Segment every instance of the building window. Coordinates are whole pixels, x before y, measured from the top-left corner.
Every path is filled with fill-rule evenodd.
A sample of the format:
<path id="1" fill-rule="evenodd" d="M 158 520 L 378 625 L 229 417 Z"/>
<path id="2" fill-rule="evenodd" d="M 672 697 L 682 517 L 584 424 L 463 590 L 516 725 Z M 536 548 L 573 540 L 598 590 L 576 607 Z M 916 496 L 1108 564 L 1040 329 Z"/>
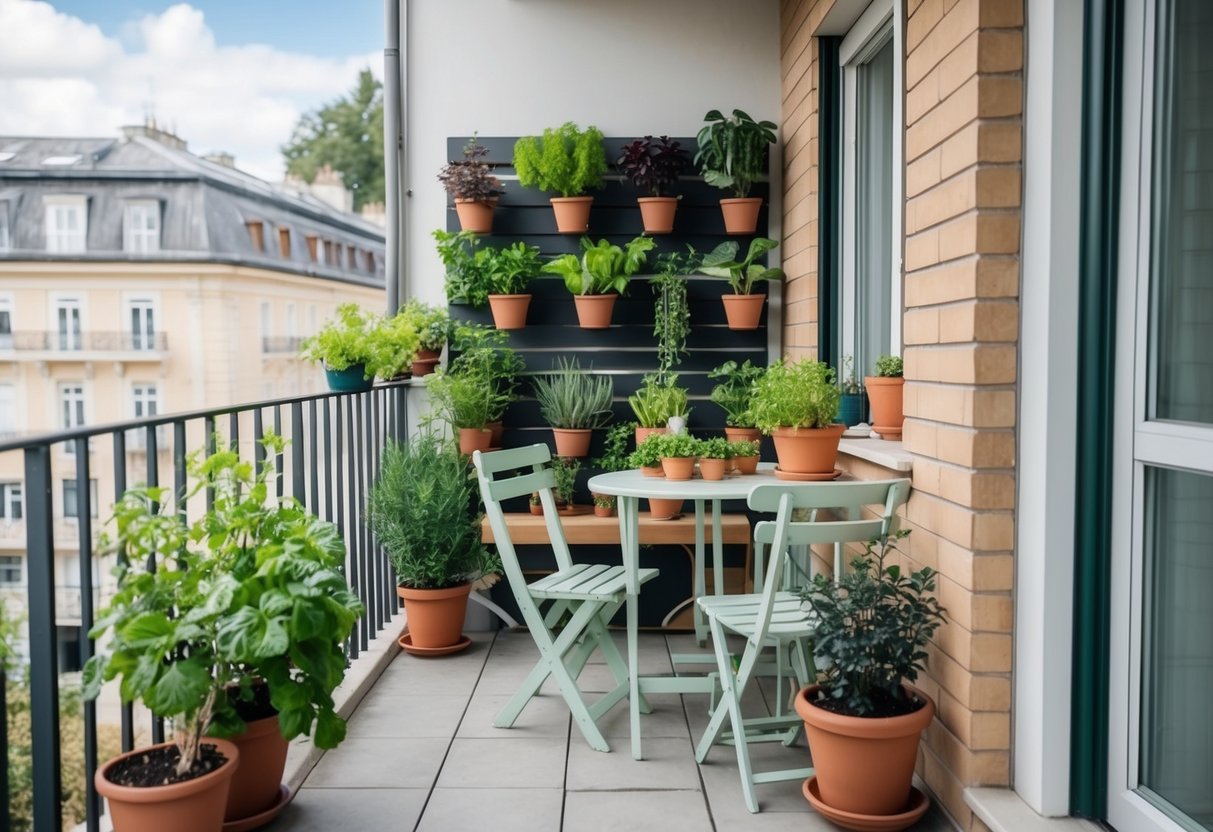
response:
<path id="1" fill-rule="evenodd" d="M 267 352 L 271 351 L 272 324 L 272 308 L 269 301 L 261 301 L 260 306 L 260 329 L 262 344 L 262 351 Z"/>
<path id="2" fill-rule="evenodd" d="M 285 334 L 287 338 L 288 349 L 293 350 L 298 349 L 298 337 L 296 311 L 296 304 L 292 302 L 288 302 L 285 306 Z"/>
<path id="3" fill-rule="evenodd" d="M 62 429 L 68 430 L 84 426 L 84 414 L 85 404 L 83 386 L 79 384 L 67 384 L 60 387 L 60 408 L 61 420 L 60 425 Z"/>
<path id="4" fill-rule="evenodd" d="M 154 304 L 151 299 L 142 298 L 131 300 L 129 304 L 130 312 L 131 340 L 131 349 L 138 351 L 148 351 L 156 349 L 156 332 L 155 325 Z"/>
<path id="5" fill-rule="evenodd" d="M 134 385 L 132 389 L 133 403 L 133 418 L 138 419 L 151 418 L 157 416 L 159 412 L 158 387 L 154 384 L 143 383 Z"/>
<path id="6" fill-rule="evenodd" d="M 283 227 L 278 228 L 279 247 L 280 255 L 283 259 L 291 259 L 291 233 L 289 228 Z"/>
<path id="7" fill-rule="evenodd" d="M 62 481 L 63 513 L 64 518 L 79 518 L 79 509 L 77 479 L 66 479 Z M 89 479 L 89 517 L 98 517 L 97 484 L 96 479 Z"/>
<path id="8" fill-rule="evenodd" d="M 7 251 L 11 249 L 10 220 L 9 203 L 6 201 L 0 201 L 0 251 Z"/>
<path id="9" fill-rule="evenodd" d="M 61 196 L 45 198 L 46 251 L 53 253 L 78 253 L 86 251 L 87 227 L 87 202 L 85 196 Z"/>
<path id="10" fill-rule="evenodd" d="M 376 257 L 373 251 L 367 251 L 365 254 L 365 268 L 367 272 L 374 274 L 376 271 Z"/>
<path id="11" fill-rule="evenodd" d="M 17 420 L 15 390 L 13 384 L 0 384 L 0 437 L 13 436 L 17 431 Z"/>
<path id="12" fill-rule="evenodd" d="M 264 241 L 264 221 L 257 219 L 245 221 L 250 237 L 251 243 L 255 252 L 260 253 L 265 251 Z"/>
<path id="13" fill-rule="evenodd" d="M 305 238 L 307 248 L 310 261 L 314 263 L 318 262 L 320 254 L 320 242 L 318 236 L 313 234 L 308 234 Z"/>
<path id="14" fill-rule="evenodd" d="M 67 351 L 77 351 L 82 349 L 82 340 L 81 305 L 79 300 L 75 298 L 62 298 L 56 301 L 55 315 L 57 331 L 57 349 Z"/>
<path id="15" fill-rule="evenodd" d="M 0 483 L 0 519 L 11 521 L 18 521 L 23 519 L 23 485 L 19 482 Z"/>
<path id="16" fill-rule="evenodd" d="M 353 246 L 349 246 L 347 250 L 348 254 L 347 261 L 347 266 L 350 271 L 357 269 L 358 253 L 358 249 Z"/>
<path id="17" fill-rule="evenodd" d="M 10 298 L 4 297 L 0 297 L 0 350 L 13 349 L 12 328 L 12 302 Z"/>
<path id="18" fill-rule="evenodd" d="M 127 203 L 125 207 L 124 224 L 124 250 L 129 253 L 150 253 L 157 252 L 161 249 L 160 240 L 161 227 L 160 212 L 160 203 L 155 200 L 142 200 Z"/>
<path id="19" fill-rule="evenodd" d="M 0 585 L 12 586 L 23 584 L 24 580 L 23 569 L 23 557 L 12 555 L 0 556 Z"/>

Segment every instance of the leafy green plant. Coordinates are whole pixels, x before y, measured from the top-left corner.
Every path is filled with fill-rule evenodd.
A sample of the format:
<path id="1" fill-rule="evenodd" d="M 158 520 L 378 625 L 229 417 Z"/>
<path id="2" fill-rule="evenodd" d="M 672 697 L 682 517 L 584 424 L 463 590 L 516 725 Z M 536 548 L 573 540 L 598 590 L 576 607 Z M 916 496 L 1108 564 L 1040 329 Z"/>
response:
<path id="1" fill-rule="evenodd" d="M 554 485 L 553 490 L 554 497 L 558 502 L 568 505 L 572 505 L 574 500 L 576 480 L 581 467 L 581 460 L 573 458 L 556 458 L 553 462 Z"/>
<path id="2" fill-rule="evenodd" d="M 756 381 L 750 407 L 755 427 L 767 434 L 778 428 L 821 428 L 829 426 L 837 416 L 841 395 L 834 379 L 834 370 L 825 364 L 807 358 L 795 363 L 783 361 L 772 365 L 761 378 Z"/>
<path id="3" fill-rule="evenodd" d="M 661 445 L 658 441 L 663 434 L 654 434 L 646 437 L 627 458 L 629 468 L 656 467 L 661 466 Z"/>
<path id="4" fill-rule="evenodd" d="M 726 279 L 735 294 L 745 295 L 752 294 L 756 281 L 783 280 L 786 275 L 780 268 L 768 267 L 754 261 L 779 245 L 775 240 L 760 237 L 752 240 L 748 249 L 746 257 L 740 261 L 736 260 L 740 245 L 735 241 L 727 241 L 718 245 L 714 250 L 704 256 L 698 268 L 698 272 L 711 276 Z"/>
<path id="5" fill-rule="evenodd" d="M 490 422 L 501 418 L 508 406 L 516 400 L 520 374 L 526 369 L 525 362 L 517 352 L 508 346 L 509 336 L 507 332 L 484 325 L 465 323 L 456 328 L 453 340 L 453 347 L 456 354 L 448 368 L 448 373 L 461 376 L 475 376 L 497 393 L 490 405 Z"/>
<path id="6" fill-rule="evenodd" d="M 685 458 L 698 456 L 700 445 L 699 440 L 687 433 L 669 433 L 660 434 L 647 438 L 654 440 L 661 458 Z"/>
<path id="7" fill-rule="evenodd" d="M 446 270 L 446 295 L 452 302 L 465 303 L 478 308 L 487 304 L 489 294 L 518 294 L 524 291 L 531 278 L 539 274 L 542 266 L 537 247 L 520 242 L 501 248 L 482 246 L 479 236 L 470 231 L 450 232 L 437 230 L 432 233 L 437 243 L 438 252 Z"/>
<path id="8" fill-rule="evenodd" d="M 447 422 L 453 429 L 482 428 L 495 420 L 495 415 L 502 411 L 508 402 L 492 381 L 477 373 L 462 373 L 448 370 L 439 370 L 430 378 L 427 388 L 435 415 Z"/>
<path id="9" fill-rule="evenodd" d="M 843 379 L 840 385 L 841 392 L 845 395 L 859 395 L 863 393 L 863 387 L 857 380 L 854 373 L 853 364 L 853 357 L 848 354 L 843 358 Z"/>
<path id="10" fill-rule="evenodd" d="M 721 380 L 713 389 L 710 395 L 710 400 L 722 408 L 726 415 L 726 424 L 731 427 L 749 427 L 753 425 L 750 409 L 755 382 L 767 372 L 765 368 L 753 365 L 748 358 L 741 366 L 732 360 L 728 361 L 709 372 L 708 378 Z"/>
<path id="11" fill-rule="evenodd" d="M 454 199 L 471 200 L 485 202 L 490 201 L 504 192 L 504 187 L 500 180 L 492 174 L 492 168 L 484 159 L 488 154 L 488 149 L 478 143 L 474 133 L 462 150 L 463 159 L 453 160 L 444 166 L 437 178 L 449 195 Z"/>
<path id="12" fill-rule="evenodd" d="M 540 259 L 538 247 L 521 242 L 516 242 L 509 246 L 498 249 L 484 248 L 477 252 L 477 257 L 482 259 L 490 294 L 519 294 L 523 293 L 531 279 L 540 273 L 543 265 Z"/>
<path id="13" fill-rule="evenodd" d="M 646 375 L 641 388 L 627 399 L 634 412 L 641 427 L 649 428 L 664 427 L 672 416 L 689 416 L 688 395 L 686 390 L 676 386 L 677 375 L 672 374 L 661 380 L 656 375 Z"/>
<path id="14" fill-rule="evenodd" d="M 545 129 L 541 137 L 528 136 L 518 139 L 514 146 L 513 161 L 520 183 L 524 187 L 559 193 L 563 197 L 577 196 L 590 189 L 601 187 L 607 165 L 603 142 L 603 134 L 595 127 L 591 126 L 581 131 L 574 122 L 567 122 L 560 127 Z"/>
<path id="15" fill-rule="evenodd" d="M 423 431 L 405 443 L 389 442 L 382 453 L 380 477 L 370 492 L 367 512 L 371 528 L 386 552 L 401 585 L 418 589 L 445 588 L 458 585 L 498 569 L 500 565 L 482 542 L 480 518 L 473 510 L 478 498 L 475 482 L 469 476 L 466 462 L 454 447 L 432 432 Z"/>
<path id="16" fill-rule="evenodd" d="M 889 355 L 882 355 L 877 360 L 875 366 L 875 375 L 878 377 L 903 377 L 903 361 L 901 357 Z"/>
<path id="17" fill-rule="evenodd" d="M 728 443 L 730 449 L 731 457 L 735 458 L 742 457 L 750 457 L 759 455 L 760 451 L 760 447 L 759 443 L 751 440 L 738 440 Z"/>
<path id="18" fill-rule="evenodd" d="M 636 424 L 632 422 L 620 422 L 611 427 L 606 436 L 604 443 L 602 456 L 595 459 L 592 464 L 605 472 L 615 472 L 629 469 L 627 448 L 629 441 L 634 435 Z"/>
<path id="19" fill-rule="evenodd" d="M 690 165 L 690 156 L 680 143 L 665 136 L 655 138 L 650 135 L 629 143 L 622 148 L 622 152 L 615 163 L 621 175 L 635 187 L 655 197 L 661 197 L 665 189 L 677 182 L 678 178 Z"/>
<path id="20" fill-rule="evenodd" d="M 104 682 L 121 677 L 119 690 L 124 703 L 140 699 L 154 714 L 174 720 L 180 757 L 176 774 L 184 776 L 198 758 L 203 733 L 231 736 L 245 727 L 225 688 L 265 680 L 286 739 L 312 732 L 318 748 L 333 748 L 345 737 L 345 723 L 335 711 L 331 695 L 344 676 L 346 660 L 341 647 L 363 608 L 342 575 L 346 548 L 336 527 L 309 514 L 293 499 L 270 500 L 275 458 L 285 448 L 285 441 L 273 434 L 263 439 L 265 462 L 256 469 L 233 449 L 190 458 L 189 471 L 194 483 L 185 501 L 209 488 L 213 507 L 188 526 L 169 488 L 147 487 L 128 490 L 114 507 L 119 558 L 117 594 L 89 634 L 91 638 L 109 637 L 108 652 L 90 659 L 84 671 L 84 696 L 95 700 Z M 159 559 L 154 569 L 147 568 L 154 555 Z"/>
<path id="21" fill-rule="evenodd" d="M 731 459 L 734 455 L 734 451 L 731 443 L 721 437 L 715 437 L 706 439 L 700 441 L 698 454 L 701 458 L 716 459 Z"/>
<path id="22" fill-rule="evenodd" d="M 610 376 L 592 374 L 582 371 L 576 358 L 569 359 L 559 358 L 553 372 L 535 377 L 532 381 L 535 395 L 544 419 L 554 428 L 569 429 L 591 429 L 603 427 L 610 421 L 613 392 L 613 382 Z"/>
<path id="23" fill-rule="evenodd" d="M 928 567 L 904 575 L 899 565 L 887 562 L 901 540 L 910 533 L 901 529 L 890 539 L 868 541 L 864 554 L 851 560 L 851 570 L 833 580 L 824 574 L 815 575 L 811 584 L 801 589 L 801 597 L 813 611 L 817 619 L 815 653 L 819 660 L 820 701 L 837 712 L 857 716 L 871 716 L 886 713 L 888 704 L 900 705 L 900 713 L 917 709 L 907 697 L 901 680 L 915 681 L 919 672 L 925 669 L 928 656 L 926 648 L 937 628 L 946 620 L 946 611 L 934 596 L 936 572 Z"/>
<path id="24" fill-rule="evenodd" d="M 449 318 L 445 308 L 422 303 L 416 299 L 408 301 L 402 312 L 408 318 L 417 334 L 419 349 L 440 352 L 446 344 L 451 334 L 451 327 Z"/>
<path id="25" fill-rule="evenodd" d="M 592 494 L 593 505 L 598 508 L 614 509 L 617 503 L 617 499 L 614 495 Z"/>
<path id="26" fill-rule="evenodd" d="M 657 271 L 651 283 L 657 297 L 654 313 L 654 334 L 657 339 L 658 377 L 663 377 L 671 372 L 679 364 L 686 351 L 686 340 L 690 330 L 690 316 L 685 276 L 693 271 L 698 260 L 696 250 L 688 245 L 686 255 L 673 252 L 662 254 L 657 260 Z"/>
<path id="27" fill-rule="evenodd" d="M 769 121 L 756 121 L 743 111 L 736 108 L 731 116 L 726 117 L 718 110 L 711 110 L 704 117 L 705 125 L 697 135 L 698 150 L 695 159 L 706 183 L 720 189 L 732 189 L 737 198 L 747 197 L 754 182 L 766 173 L 768 146 L 776 141 L 776 125 Z"/>
<path id="28" fill-rule="evenodd" d="M 377 317 L 364 311 L 355 302 L 338 305 L 335 318 L 325 323 L 320 330 L 303 342 L 301 357 L 308 361 L 322 362 L 327 370 L 341 371 L 360 364 L 366 365 L 364 378 L 373 378 L 376 348 L 373 334 L 378 324 Z"/>
<path id="29" fill-rule="evenodd" d="M 621 247 L 603 239 L 594 245 L 587 236 L 579 241 L 583 253 L 580 258 L 573 254 L 566 254 L 556 258 L 544 265 L 542 271 L 562 277 L 568 290 L 575 295 L 606 294 L 612 292 L 622 294 L 626 291 L 629 279 L 644 265 L 647 252 L 654 248 L 655 243 L 652 238 L 640 236 Z"/>
<path id="30" fill-rule="evenodd" d="M 374 355 L 369 364 L 375 375 L 385 379 L 391 379 L 406 373 L 410 368 L 420 346 L 420 337 L 415 324 L 415 316 L 409 314 L 407 310 L 402 310 L 394 316 L 380 320 L 371 334 Z"/>

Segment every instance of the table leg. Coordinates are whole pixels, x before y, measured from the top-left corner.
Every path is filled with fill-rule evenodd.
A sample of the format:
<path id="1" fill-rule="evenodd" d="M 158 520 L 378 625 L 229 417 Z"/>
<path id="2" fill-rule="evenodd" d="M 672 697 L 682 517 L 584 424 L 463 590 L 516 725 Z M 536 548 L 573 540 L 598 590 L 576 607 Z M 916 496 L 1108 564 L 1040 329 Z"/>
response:
<path id="1" fill-rule="evenodd" d="M 637 760 L 642 759 L 640 724 L 641 704 L 638 659 L 638 628 L 639 560 L 638 513 L 639 501 L 637 497 L 619 496 L 618 507 L 620 519 L 620 532 L 623 563 L 627 575 L 626 616 L 629 686 L 629 708 L 631 741 L 633 757 Z"/>
<path id="2" fill-rule="evenodd" d="M 714 591 L 715 595 L 725 595 L 724 582 L 724 564 L 721 507 L 721 500 L 712 500 L 712 532 Z"/>
<path id="3" fill-rule="evenodd" d="M 705 535 L 704 504 L 703 500 L 695 500 L 695 514 L 696 518 L 695 539 L 694 580 L 692 606 L 696 641 L 700 647 L 706 646 L 707 634 L 707 628 L 703 613 L 694 600 L 706 594 L 705 563 L 706 556 L 705 547 Z"/>

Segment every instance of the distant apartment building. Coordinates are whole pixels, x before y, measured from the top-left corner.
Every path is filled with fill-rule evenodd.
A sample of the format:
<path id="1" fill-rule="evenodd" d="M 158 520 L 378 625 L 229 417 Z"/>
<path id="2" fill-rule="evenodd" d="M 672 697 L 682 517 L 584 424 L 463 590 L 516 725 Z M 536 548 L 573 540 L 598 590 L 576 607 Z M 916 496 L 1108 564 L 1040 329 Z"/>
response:
<path id="1" fill-rule="evenodd" d="M 270 184 L 235 168 L 231 156 L 196 157 L 178 137 L 151 126 L 124 128 L 122 138 L 0 138 L 0 438 L 316 391 L 324 384 L 319 369 L 296 358 L 302 339 L 316 330 L 341 302 L 354 301 L 375 309 L 384 303 L 384 238 L 382 229 L 317 197 Z M 78 512 L 75 448 L 59 445 L 54 463 L 57 618 L 65 648 L 79 636 Z M 22 465 L 20 454 L 0 454 L 0 592 L 23 604 L 25 579 Z M 132 485 L 147 468 L 148 435 L 131 431 L 125 448 Z M 104 518 L 114 500 L 110 476 L 90 481 L 90 513 Z M 113 471 L 113 448 L 96 442 L 89 448 L 91 472 Z M 59 655 L 70 660 L 77 652 L 64 648 Z"/>

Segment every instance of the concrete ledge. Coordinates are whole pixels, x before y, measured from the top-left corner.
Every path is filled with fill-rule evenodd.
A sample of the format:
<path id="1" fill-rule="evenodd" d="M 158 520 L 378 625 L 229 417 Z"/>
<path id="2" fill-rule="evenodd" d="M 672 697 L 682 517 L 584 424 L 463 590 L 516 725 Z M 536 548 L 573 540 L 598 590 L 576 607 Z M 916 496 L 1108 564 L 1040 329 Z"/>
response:
<path id="1" fill-rule="evenodd" d="M 852 439 L 842 438 L 839 444 L 839 453 L 852 456 L 900 473 L 908 473 L 912 471 L 914 455 L 904 450 L 900 441 L 865 438 Z"/>
<path id="2" fill-rule="evenodd" d="M 1049 818 L 1039 815 L 1020 798 L 1018 794 L 1008 788 L 967 788 L 963 794 L 967 804 L 984 824 L 993 832 L 1100 832 L 1102 827 L 1086 820 L 1067 817 Z"/>

